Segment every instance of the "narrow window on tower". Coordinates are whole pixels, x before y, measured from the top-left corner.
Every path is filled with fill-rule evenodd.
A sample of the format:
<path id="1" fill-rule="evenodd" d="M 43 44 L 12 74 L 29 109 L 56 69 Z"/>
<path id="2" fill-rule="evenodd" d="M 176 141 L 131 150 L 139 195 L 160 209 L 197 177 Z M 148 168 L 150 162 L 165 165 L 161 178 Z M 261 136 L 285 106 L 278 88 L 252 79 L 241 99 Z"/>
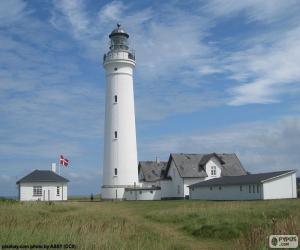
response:
<path id="1" fill-rule="evenodd" d="M 116 130 L 114 133 L 114 138 L 117 139 L 118 138 L 118 134 Z"/>
<path id="2" fill-rule="evenodd" d="M 114 174 L 116 177 L 118 173 L 117 172 L 117 168 L 115 168 L 114 170 Z"/>
<path id="3" fill-rule="evenodd" d="M 114 97 L 114 102 L 117 103 L 118 99 L 116 94 Z"/>

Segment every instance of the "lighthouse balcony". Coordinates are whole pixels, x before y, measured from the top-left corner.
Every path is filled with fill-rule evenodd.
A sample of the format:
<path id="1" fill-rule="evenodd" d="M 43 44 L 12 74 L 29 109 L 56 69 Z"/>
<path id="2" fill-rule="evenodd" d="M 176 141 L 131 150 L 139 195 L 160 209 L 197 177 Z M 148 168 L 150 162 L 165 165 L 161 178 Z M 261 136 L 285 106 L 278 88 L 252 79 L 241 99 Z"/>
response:
<path id="1" fill-rule="evenodd" d="M 118 51 L 109 51 L 108 53 L 104 54 L 103 59 L 103 63 L 105 63 L 110 60 L 126 60 L 135 61 L 135 52 L 132 50 L 122 50 Z"/>

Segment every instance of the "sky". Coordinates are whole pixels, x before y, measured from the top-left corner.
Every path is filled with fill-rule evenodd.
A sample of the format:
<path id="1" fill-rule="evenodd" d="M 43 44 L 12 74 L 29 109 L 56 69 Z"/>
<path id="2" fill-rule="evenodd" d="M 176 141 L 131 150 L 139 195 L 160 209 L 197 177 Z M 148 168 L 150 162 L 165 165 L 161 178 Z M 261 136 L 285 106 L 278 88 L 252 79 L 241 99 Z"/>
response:
<path id="1" fill-rule="evenodd" d="M 236 153 L 246 169 L 251 173 L 291 169 L 300 170 L 300 2 L 296 0 L 262 0 L 158 1 L 149 0 L 137 1 L 61 0 L 8 0 L 0 3 L 0 196 L 17 196 L 16 181 L 35 169 L 50 170 L 52 162 L 57 162 L 61 153 L 71 161 L 70 167 L 61 169 L 61 174 L 70 180 L 69 195 L 82 195 L 100 192 L 102 175 L 105 89 L 105 73 L 102 66 L 103 54 L 108 51 L 109 34 L 119 22 L 129 34 L 131 47 L 136 51 L 136 65 L 134 80 L 138 153 L 138 160 L 167 160 L 170 153 Z"/>

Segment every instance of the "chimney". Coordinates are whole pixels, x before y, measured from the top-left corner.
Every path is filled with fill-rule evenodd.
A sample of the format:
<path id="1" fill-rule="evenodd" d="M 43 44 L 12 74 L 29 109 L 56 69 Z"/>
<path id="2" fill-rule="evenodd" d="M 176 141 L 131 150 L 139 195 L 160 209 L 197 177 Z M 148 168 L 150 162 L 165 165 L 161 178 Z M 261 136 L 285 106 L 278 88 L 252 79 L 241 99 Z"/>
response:
<path id="1" fill-rule="evenodd" d="M 52 163 L 51 169 L 55 174 L 56 172 L 56 163 Z"/>

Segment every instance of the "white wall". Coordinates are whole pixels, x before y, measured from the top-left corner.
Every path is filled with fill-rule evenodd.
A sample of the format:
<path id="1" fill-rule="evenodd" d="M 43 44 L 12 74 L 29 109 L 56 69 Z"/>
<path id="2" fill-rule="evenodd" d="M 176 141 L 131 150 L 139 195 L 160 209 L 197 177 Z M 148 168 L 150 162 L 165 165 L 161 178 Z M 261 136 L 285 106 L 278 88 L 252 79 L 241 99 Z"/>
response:
<path id="1" fill-rule="evenodd" d="M 223 185 L 220 191 L 219 186 L 212 186 L 212 190 L 210 190 L 210 187 L 194 187 L 194 191 L 191 187 L 190 189 L 190 199 L 211 200 L 252 200 L 261 199 L 262 197 L 262 185 L 258 185 L 259 187 L 259 192 L 257 192 L 257 184 L 251 184 L 251 185 Z M 249 193 L 249 186 L 250 186 L 251 190 L 251 193 Z M 240 190 L 240 186 L 242 186 L 242 191 Z M 254 189 L 255 192 L 253 192 L 253 187 Z"/>
<path id="2" fill-rule="evenodd" d="M 140 190 L 130 191 L 126 190 L 124 194 L 125 199 L 128 200 L 160 200 L 161 198 L 161 190 Z"/>
<path id="3" fill-rule="evenodd" d="M 44 183 L 20 183 L 19 186 L 20 191 L 20 195 L 19 197 L 21 201 L 34 201 L 38 200 L 47 201 L 49 200 L 52 201 L 67 200 L 67 184 L 65 183 L 54 183 L 48 182 L 50 183 L 46 183 L 42 182 Z M 42 196 L 33 196 L 33 186 L 42 186 Z M 57 196 L 57 186 L 61 187 L 60 188 L 60 194 L 61 195 Z"/>
<path id="4" fill-rule="evenodd" d="M 133 70 L 136 63 L 132 60 L 128 59 L 128 52 L 121 51 L 123 52 L 111 52 L 104 63 L 104 66 L 106 74 L 106 96 L 105 119 L 104 159 L 103 170 L 103 189 L 101 193 L 104 199 L 115 199 L 115 188 L 123 186 L 134 185 L 134 183 L 138 183 L 138 170 L 135 121 L 134 95 L 133 86 Z M 114 138 L 114 133 L 116 130 L 118 134 L 117 139 Z M 118 173 L 117 175 L 113 174 L 116 167 Z M 117 94 L 117 101 L 115 104 L 114 97 Z M 107 191 L 110 187 L 112 191 Z"/>
<path id="5" fill-rule="evenodd" d="M 263 195 L 264 199 L 276 199 L 293 198 L 297 198 L 296 177 L 296 173 L 292 173 L 284 176 L 275 178 L 270 180 L 263 183 L 264 190 Z"/>
<path id="6" fill-rule="evenodd" d="M 106 200 L 112 200 L 116 199 L 119 200 L 123 200 L 124 198 L 125 187 L 111 187 L 105 188 L 107 187 L 102 187 L 101 192 L 101 199 Z"/>
<path id="7" fill-rule="evenodd" d="M 171 180 L 165 181 L 161 181 L 162 194 L 162 198 L 183 198 L 184 196 L 184 191 L 183 178 L 181 178 L 177 169 L 174 162 L 172 161 L 168 172 L 168 176 L 169 176 L 173 179 Z"/>
<path id="8" fill-rule="evenodd" d="M 172 180 L 162 180 L 158 182 L 160 187 L 161 187 L 161 197 L 163 198 L 167 198 L 172 196 L 173 189 L 172 191 L 173 185 Z"/>
<path id="9" fill-rule="evenodd" d="M 200 177 L 198 178 L 185 178 L 183 179 L 184 183 L 184 197 L 188 195 L 189 195 L 189 187 L 187 186 L 194 184 L 205 180 L 205 178 L 200 178 Z"/>

